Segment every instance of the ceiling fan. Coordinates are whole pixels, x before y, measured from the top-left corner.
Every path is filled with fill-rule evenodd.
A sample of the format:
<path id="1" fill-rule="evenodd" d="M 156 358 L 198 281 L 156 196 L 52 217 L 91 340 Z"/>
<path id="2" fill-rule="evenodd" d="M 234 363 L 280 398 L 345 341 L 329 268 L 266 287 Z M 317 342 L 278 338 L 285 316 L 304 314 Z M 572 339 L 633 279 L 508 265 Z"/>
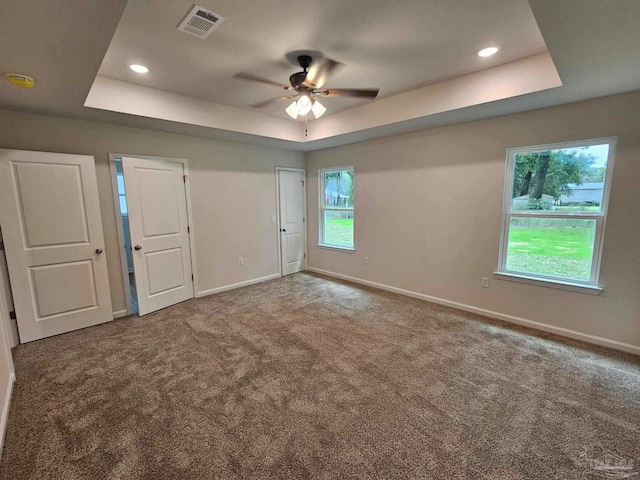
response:
<path id="1" fill-rule="evenodd" d="M 309 55 L 299 55 L 296 57 L 298 65 L 304 70 L 292 74 L 289 79 L 290 85 L 286 85 L 248 73 L 238 73 L 235 78 L 245 79 L 279 87 L 289 91 L 289 94 L 252 105 L 251 108 L 260 108 L 284 100 L 296 99 L 285 110 L 294 120 L 299 116 L 305 116 L 311 111 L 317 119 L 326 112 L 326 108 L 318 101 L 318 97 L 350 97 L 375 99 L 380 89 L 333 89 L 323 88 L 328 78 L 341 64 L 325 57 L 313 58 Z"/>

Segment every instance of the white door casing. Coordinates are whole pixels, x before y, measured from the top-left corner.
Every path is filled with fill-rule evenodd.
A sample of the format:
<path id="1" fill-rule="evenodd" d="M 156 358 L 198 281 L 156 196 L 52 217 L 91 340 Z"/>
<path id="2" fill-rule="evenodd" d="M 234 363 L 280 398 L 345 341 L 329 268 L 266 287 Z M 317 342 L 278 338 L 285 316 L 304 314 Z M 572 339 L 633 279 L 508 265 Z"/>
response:
<path id="1" fill-rule="evenodd" d="M 122 159 L 131 239 L 139 314 L 143 315 L 192 298 L 194 290 L 193 285 L 186 196 L 183 167 L 182 163 L 167 161 L 136 158 L 123 156 Z"/>
<path id="2" fill-rule="evenodd" d="M 11 150 L 0 150 L 0 216 L 21 343 L 27 342 L 113 320 L 112 308 L 95 171 L 94 158 L 90 156 Z"/>
<path id="3" fill-rule="evenodd" d="M 281 249 L 282 275 L 287 275 L 304 270 L 305 266 L 306 226 L 305 221 L 305 188 L 304 184 L 305 176 L 303 171 L 279 169 L 278 173 L 280 241 Z"/>

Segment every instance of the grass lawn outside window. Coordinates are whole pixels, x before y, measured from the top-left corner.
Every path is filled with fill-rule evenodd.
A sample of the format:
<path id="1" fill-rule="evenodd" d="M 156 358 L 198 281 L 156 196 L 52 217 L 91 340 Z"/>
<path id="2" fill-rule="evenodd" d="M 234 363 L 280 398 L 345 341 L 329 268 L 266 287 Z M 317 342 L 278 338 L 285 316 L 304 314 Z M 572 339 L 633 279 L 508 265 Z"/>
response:
<path id="1" fill-rule="evenodd" d="M 353 248 L 354 244 L 353 237 L 353 225 L 354 221 L 353 218 L 333 218 L 325 220 L 325 240 L 327 244 L 334 245 L 341 245 Z"/>

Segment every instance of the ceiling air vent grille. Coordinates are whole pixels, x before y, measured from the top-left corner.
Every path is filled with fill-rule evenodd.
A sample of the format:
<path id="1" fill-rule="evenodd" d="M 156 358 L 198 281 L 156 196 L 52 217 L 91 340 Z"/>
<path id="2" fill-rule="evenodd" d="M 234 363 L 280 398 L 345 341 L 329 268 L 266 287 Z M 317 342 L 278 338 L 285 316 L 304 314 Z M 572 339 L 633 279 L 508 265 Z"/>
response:
<path id="1" fill-rule="evenodd" d="M 208 37 L 225 19 L 221 16 L 213 12 L 196 5 L 191 9 L 187 14 L 178 27 L 178 30 L 191 34 L 203 39 Z"/>

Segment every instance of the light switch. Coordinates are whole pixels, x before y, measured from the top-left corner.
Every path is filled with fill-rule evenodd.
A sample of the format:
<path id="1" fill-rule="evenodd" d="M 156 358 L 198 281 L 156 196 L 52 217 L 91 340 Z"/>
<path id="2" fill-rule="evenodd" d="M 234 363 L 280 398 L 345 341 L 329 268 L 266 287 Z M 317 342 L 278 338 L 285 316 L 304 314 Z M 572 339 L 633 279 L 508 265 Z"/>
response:
<path id="1" fill-rule="evenodd" d="M 271 219 L 272 223 L 276 223 L 276 215 L 272 215 Z"/>

